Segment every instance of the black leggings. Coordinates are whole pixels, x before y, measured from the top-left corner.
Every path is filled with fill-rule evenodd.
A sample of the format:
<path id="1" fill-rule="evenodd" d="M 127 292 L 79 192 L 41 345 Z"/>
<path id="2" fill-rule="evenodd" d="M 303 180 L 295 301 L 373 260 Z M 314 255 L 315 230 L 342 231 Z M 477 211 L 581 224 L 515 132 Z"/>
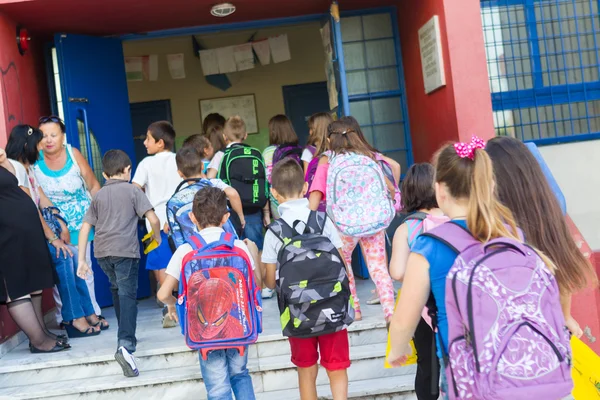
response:
<path id="1" fill-rule="evenodd" d="M 437 400 L 439 396 L 439 373 L 440 369 L 439 362 L 435 353 L 435 348 L 433 344 L 434 334 L 430 326 L 421 318 L 415 332 L 414 339 L 414 343 L 417 354 L 417 370 L 415 380 L 415 390 L 418 400 Z M 436 366 L 431 365 L 435 360 Z"/>

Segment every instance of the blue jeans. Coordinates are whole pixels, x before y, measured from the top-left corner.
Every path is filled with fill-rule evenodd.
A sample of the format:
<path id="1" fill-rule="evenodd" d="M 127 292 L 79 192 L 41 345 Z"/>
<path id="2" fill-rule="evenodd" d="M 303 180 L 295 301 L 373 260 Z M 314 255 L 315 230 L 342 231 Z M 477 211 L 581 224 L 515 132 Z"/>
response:
<path id="1" fill-rule="evenodd" d="M 137 317 L 138 310 L 137 305 L 137 296 L 139 265 L 139 259 L 135 258 L 115 257 L 110 256 L 98 259 L 98 263 L 110 281 L 111 287 L 110 287 L 118 324 L 118 347 L 123 346 L 131 353 L 135 352 L 137 343 L 136 335 Z"/>
<path id="2" fill-rule="evenodd" d="M 95 313 L 87 286 L 86 281 L 76 276 L 77 267 L 78 253 L 75 247 L 69 246 L 74 256 L 65 258 L 62 253 L 57 258 L 56 253 L 56 249 L 53 245 L 48 244 L 53 263 L 59 279 L 57 286 L 60 296 L 62 304 L 61 314 L 64 322 L 68 322 L 83 317 L 91 315 Z"/>
<path id="3" fill-rule="evenodd" d="M 241 239 L 248 239 L 254 242 L 257 246 L 261 252 L 263 248 L 264 237 L 263 230 L 264 230 L 262 210 L 253 214 L 244 214 L 245 221 L 246 223 L 243 234 Z"/>
<path id="4" fill-rule="evenodd" d="M 236 400 L 255 400 L 255 396 L 251 378 L 247 366 L 247 351 L 242 357 L 236 349 L 228 349 L 226 350 L 217 350 L 209 352 L 207 360 L 203 360 L 200 355 L 200 368 L 203 379 L 208 395 L 208 400 L 233 400 L 232 390 Z"/>

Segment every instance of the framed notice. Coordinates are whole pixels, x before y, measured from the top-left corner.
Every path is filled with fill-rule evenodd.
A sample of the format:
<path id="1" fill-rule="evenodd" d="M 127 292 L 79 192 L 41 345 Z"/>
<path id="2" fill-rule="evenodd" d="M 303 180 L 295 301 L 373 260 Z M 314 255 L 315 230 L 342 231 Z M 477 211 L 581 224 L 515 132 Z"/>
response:
<path id="1" fill-rule="evenodd" d="M 210 113 L 218 113 L 227 118 L 237 115 L 243 119 L 246 125 L 247 134 L 254 134 L 258 133 L 258 127 L 255 100 L 255 94 L 251 94 L 247 95 L 220 98 L 206 99 L 199 100 L 199 105 L 201 118 L 202 122 Z"/>
<path id="2" fill-rule="evenodd" d="M 430 19 L 427 23 L 420 28 L 418 32 L 421 58 L 425 90 L 426 95 L 437 89 L 446 85 L 444 64 L 441 43 L 439 23 L 439 19 L 437 15 Z"/>

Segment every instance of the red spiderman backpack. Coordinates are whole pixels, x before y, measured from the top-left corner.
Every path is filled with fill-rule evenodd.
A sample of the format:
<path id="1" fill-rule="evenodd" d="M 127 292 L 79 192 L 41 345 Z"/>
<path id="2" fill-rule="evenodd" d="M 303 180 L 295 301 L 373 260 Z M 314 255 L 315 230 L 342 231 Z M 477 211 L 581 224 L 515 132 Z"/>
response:
<path id="1" fill-rule="evenodd" d="M 223 233 L 219 241 L 207 244 L 199 234 L 187 238 L 194 251 L 187 254 L 182 264 L 177 310 L 182 331 L 187 344 L 191 349 L 199 350 L 205 360 L 209 351 L 222 349 L 237 348 L 243 356 L 245 346 L 256 342 L 258 335 L 262 330 L 262 302 L 259 288 L 255 282 L 250 260 L 245 252 L 234 245 L 235 239 L 231 233 Z"/>

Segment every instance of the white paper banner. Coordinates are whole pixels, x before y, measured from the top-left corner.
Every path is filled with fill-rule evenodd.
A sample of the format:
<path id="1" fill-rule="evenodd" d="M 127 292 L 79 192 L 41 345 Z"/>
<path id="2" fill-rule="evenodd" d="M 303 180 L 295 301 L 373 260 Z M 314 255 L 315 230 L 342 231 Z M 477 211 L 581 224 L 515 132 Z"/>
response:
<path id="1" fill-rule="evenodd" d="M 238 71 L 242 71 L 254 68 L 255 64 L 254 63 L 254 55 L 252 49 L 252 43 L 248 43 L 242 45 L 234 46 L 233 50 L 237 69 Z"/>
<path id="2" fill-rule="evenodd" d="M 217 56 L 219 68 L 219 72 L 223 74 L 224 73 L 229 73 L 237 71 L 236 65 L 234 57 L 233 46 L 228 46 L 230 47 L 225 47 L 216 49 Z"/>
<path id="3" fill-rule="evenodd" d="M 219 64 L 216 50 L 201 50 L 199 52 L 200 60 L 204 76 L 210 75 L 219 74 Z"/>
<path id="4" fill-rule="evenodd" d="M 283 34 L 275 37 L 271 37 L 268 39 L 274 63 L 278 63 L 287 61 L 291 59 L 289 47 L 287 34 Z"/>
<path id="5" fill-rule="evenodd" d="M 178 54 L 171 54 L 167 55 L 167 58 L 169 70 L 172 79 L 183 79 L 186 77 L 185 73 L 184 56 L 183 52 Z"/>
<path id="6" fill-rule="evenodd" d="M 270 64 L 270 60 L 271 56 L 269 42 L 267 38 L 263 40 L 257 41 L 252 43 L 253 50 L 257 55 L 261 65 L 266 65 Z"/>

